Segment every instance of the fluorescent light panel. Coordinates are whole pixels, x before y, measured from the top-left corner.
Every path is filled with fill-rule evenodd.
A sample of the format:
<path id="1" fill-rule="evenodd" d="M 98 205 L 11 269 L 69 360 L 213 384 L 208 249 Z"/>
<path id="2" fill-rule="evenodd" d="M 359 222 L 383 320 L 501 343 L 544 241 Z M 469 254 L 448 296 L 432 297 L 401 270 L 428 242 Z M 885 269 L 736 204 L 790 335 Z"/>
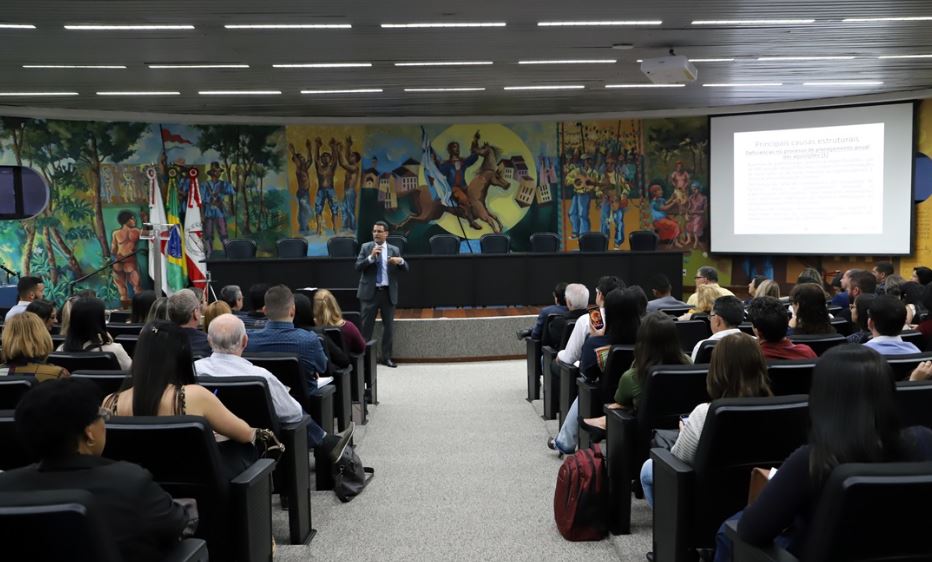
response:
<path id="1" fill-rule="evenodd" d="M 437 22 L 431 23 L 427 23 L 403 23 L 399 24 L 391 23 L 384 23 L 379 26 L 386 29 L 441 28 L 465 28 L 506 27 L 506 22 Z"/>
<path id="2" fill-rule="evenodd" d="M 149 64 L 147 68 L 154 69 L 247 69 L 251 67 L 247 64 Z"/>
<path id="3" fill-rule="evenodd" d="M 31 24 L 18 24 L 4 23 L 0 23 L 0 29 L 36 29 L 36 26 Z"/>
<path id="4" fill-rule="evenodd" d="M 551 60 L 522 60 L 518 61 L 518 64 L 527 65 L 537 65 L 560 64 L 613 64 L 618 61 L 615 59 L 555 59 Z"/>
<path id="5" fill-rule="evenodd" d="M 278 90 L 203 90 L 198 92 L 199 95 L 216 95 L 221 96 L 228 95 L 232 96 L 241 95 L 280 95 L 282 92 Z"/>
<path id="6" fill-rule="evenodd" d="M 662 25 L 662 20 L 597 20 L 593 21 L 548 21 L 538 22 L 537 25 L 541 27 L 578 27 L 605 26 L 609 27 L 614 26 L 657 26 Z"/>
<path id="7" fill-rule="evenodd" d="M 33 92 L 0 92 L 0 96 L 5 97 L 40 97 L 63 96 L 75 96 L 79 95 L 78 92 L 64 92 L 66 91 L 58 92 L 37 91 Z"/>
<path id="8" fill-rule="evenodd" d="M 128 67 L 124 65 L 46 65 L 42 64 L 30 65 L 22 65 L 22 69 L 125 69 Z"/>
<path id="9" fill-rule="evenodd" d="M 804 82 L 802 86 L 823 87 L 845 87 L 849 86 L 853 87 L 862 86 L 877 86 L 885 84 L 881 81 L 817 81 L 815 82 Z"/>
<path id="10" fill-rule="evenodd" d="M 486 87 L 452 87 L 448 88 L 405 88 L 404 92 L 461 92 L 486 91 Z"/>
<path id="11" fill-rule="evenodd" d="M 815 19 L 750 19 L 746 20 L 695 20 L 690 23 L 693 25 L 733 25 L 737 26 L 774 25 L 801 25 L 814 23 Z"/>
<path id="12" fill-rule="evenodd" d="M 685 87 L 685 84 L 606 84 L 605 87 L 609 89 L 616 88 L 629 89 L 640 88 L 678 88 Z"/>
<path id="13" fill-rule="evenodd" d="M 393 66 L 400 67 L 438 66 L 463 66 L 486 65 L 492 65 L 494 61 L 417 61 L 413 62 L 395 62 Z"/>
<path id="14" fill-rule="evenodd" d="M 810 61 L 833 60 L 851 60 L 857 58 L 854 56 L 763 56 L 756 59 L 758 61 Z"/>
<path id="15" fill-rule="evenodd" d="M 534 90 L 577 90 L 584 89 L 585 85 L 534 85 L 532 86 L 508 86 L 504 87 L 504 90 L 509 91 Z"/>
<path id="16" fill-rule="evenodd" d="M 169 96 L 180 95 L 180 91 L 98 91 L 95 95 L 104 96 Z"/>
<path id="17" fill-rule="evenodd" d="M 187 24 L 177 25 L 151 25 L 147 24 L 141 25 L 120 25 L 83 24 L 79 25 L 64 25 L 65 30 L 92 31 L 143 31 L 166 30 L 194 30 L 196 26 Z"/>
<path id="18" fill-rule="evenodd" d="M 273 68 L 348 68 L 371 67 L 373 63 L 367 62 L 350 62 L 345 63 L 290 63 L 272 64 Z"/>
<path id="19" fill-rule="evenodd" d="M 350 29 L 353 25 L 346 23 L 328 23 L 326 24 L 228 24 L 224 25 L 225 28 L 234 30 L 239 29 Z"/>
<path id="20" fill-rule="evenodd" d="M 915 55 L 893 55 L 879 56 L 878 59 L 917 59 L 932 58 L 932 54 L 917 54 Z"/>
<path id="21" fill-rule="evenodd" d="M 863 18 L 846 18 L 841 21 L 848 23 L 882 22 L 899 22 L 922 21 L 932 21 L 932 16 L 908 16 L 904 17 L 885 17 Z"/>
<path id="22" fill-rule="evenodd" d="M 369 93 L 380 93 L 384 90 L 380 88 L 360 88 L 358 89 L 339 89 L 317 90 L 301 90 L 300 94 L 313 95 L 342 94 Z"/>
<path id="23" fill-rule="evenodd" d="M 687 59 L 693 63 L 705 63 L 726 62 L 734 62 L 736 58 L 696 58 L 694 59 Z"/>
<path id="24" fill-rule="evenodd" d="M 703 87 L 719 87 L 723 88 L 732 87 L 738 88 L 745 87 L 776 87 L 783 86 L 783 82 L 762 82 L 758 83 L 710 83 L 702 84 Z"/>

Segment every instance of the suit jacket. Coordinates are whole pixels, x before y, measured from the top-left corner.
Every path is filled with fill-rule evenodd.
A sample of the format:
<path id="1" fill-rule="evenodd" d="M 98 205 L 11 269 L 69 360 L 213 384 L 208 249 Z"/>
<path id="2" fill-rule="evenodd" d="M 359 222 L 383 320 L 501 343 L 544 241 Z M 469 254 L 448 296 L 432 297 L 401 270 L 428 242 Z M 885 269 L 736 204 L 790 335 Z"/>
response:
<path id="1" fill-rule="evenodd" d="M 21 492 L 39 490 L 83 489 L 93 494 L 104 522 L 124 559 L 135 561 L 160 561 L 166 550 L 178 541 L 187 522 L 187 517 L 182 507 L 172 501 L 172 497 L 156 483 L 149 472 L 138 465 L 87 455 L 77 455 L 58 461 L 46 461 L 0 474 L 0 492 Z"/>
<path id="2" fill-rule="evenodd" d="M 563 347 L 564 343 L 562 340 L 564 329 L 570 321 L 577 320 L 588 312 L 586 308 L 582 308 L 569 311 L 563 315 L 555 317 L 549 322 L 547 333 L 542 336 L 542 346 L 550 346 L 559 351 Z"/>
<path id="3" fill-rule="evenodd" d="M 369 262 L 368 258 L 371 253 L 375 243 L 371 241 L 362 244 L 355 263 L 356 270 L 361 272 L 357 295 L 360 301 L 369 301 L 374 299 L 376 290 L 376 279 L 378 262 Z M 389 295 L 391 304 L 396 306 L 398 298 L 398 271 L 408 271 L 408 264 L 406 259 L 401 266 L 389 263 L 387 267 L 389 282 Z M 385 245 L 388 250 L 388 257 L 402 257 L 397 247 L 386 242 Z"/>

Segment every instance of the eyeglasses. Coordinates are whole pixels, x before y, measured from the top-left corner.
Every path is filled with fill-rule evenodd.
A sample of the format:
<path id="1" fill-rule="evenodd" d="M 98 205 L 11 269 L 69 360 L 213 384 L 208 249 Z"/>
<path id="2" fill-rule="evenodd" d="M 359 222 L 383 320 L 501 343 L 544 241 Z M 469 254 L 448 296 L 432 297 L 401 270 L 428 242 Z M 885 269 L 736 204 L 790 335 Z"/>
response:
<path id="1" fill-rule="evenodd" d="M 112 416 L 112 412 L 108 409 L 102 407 L 98 409 L 98 418 L 103 419 L 105 423 L 110 421 Z"/>

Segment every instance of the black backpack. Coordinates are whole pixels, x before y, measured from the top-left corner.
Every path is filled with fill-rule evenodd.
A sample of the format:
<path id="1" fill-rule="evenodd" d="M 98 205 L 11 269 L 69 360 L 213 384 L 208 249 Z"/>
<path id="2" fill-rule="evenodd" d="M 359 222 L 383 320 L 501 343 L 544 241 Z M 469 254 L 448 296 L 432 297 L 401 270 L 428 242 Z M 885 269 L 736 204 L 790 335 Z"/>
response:
<path id="1" fill-rule="evenodd" d="M 348 502 L 361 493 L 371 480 L 374 475 L 374 469 L 370 467 L 364 467 L 359 457 L 356 453 L 352 445 L 347 444 L 341 456 L 333 466 L 334 491 L 338 498 L 344 503 Z"/>

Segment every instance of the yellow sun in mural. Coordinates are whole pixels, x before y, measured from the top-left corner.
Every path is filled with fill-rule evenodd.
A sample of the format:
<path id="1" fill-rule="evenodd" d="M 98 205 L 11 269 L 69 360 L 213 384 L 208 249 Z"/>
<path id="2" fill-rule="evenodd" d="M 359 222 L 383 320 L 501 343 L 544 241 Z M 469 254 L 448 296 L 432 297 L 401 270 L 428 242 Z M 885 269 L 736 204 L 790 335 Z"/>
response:
<path id="1" fill-rule="evenodd" d="M 462 237 L 464 232 L 469 239 L 477 239 L 484 234 L 495 232 L 493 224 L 499 222 L 503 233 L 516 225 L 527 213 L 528 207 L 519 205 L 515 198 L 522 186 L 536 186 L 538 175 L 535 157 L 521 138 L 509 128 L 498 124 L 452 125 L 432 139 L 431 144 L 442 163 L 449 158 L 447 147 L 449 143 L 456 142 L 460 147 L 460 157 L 466 159 L 471 155 L 470 149 L 475 133 L 479 132 L 480 155 L 477 161 L 466 169 L 464 178 L 470 194 L 474 195 L 470 206 L 474 221 L 481 229 L 473 228 L 465 218 L 459 218 L 448 212 L 443 214 L 435 223 L 452 234 Z M 427 185 L 422 165 L 419 174 L 419 185 Z M 491 150 L 486 150 L 486 142 Z"/>

